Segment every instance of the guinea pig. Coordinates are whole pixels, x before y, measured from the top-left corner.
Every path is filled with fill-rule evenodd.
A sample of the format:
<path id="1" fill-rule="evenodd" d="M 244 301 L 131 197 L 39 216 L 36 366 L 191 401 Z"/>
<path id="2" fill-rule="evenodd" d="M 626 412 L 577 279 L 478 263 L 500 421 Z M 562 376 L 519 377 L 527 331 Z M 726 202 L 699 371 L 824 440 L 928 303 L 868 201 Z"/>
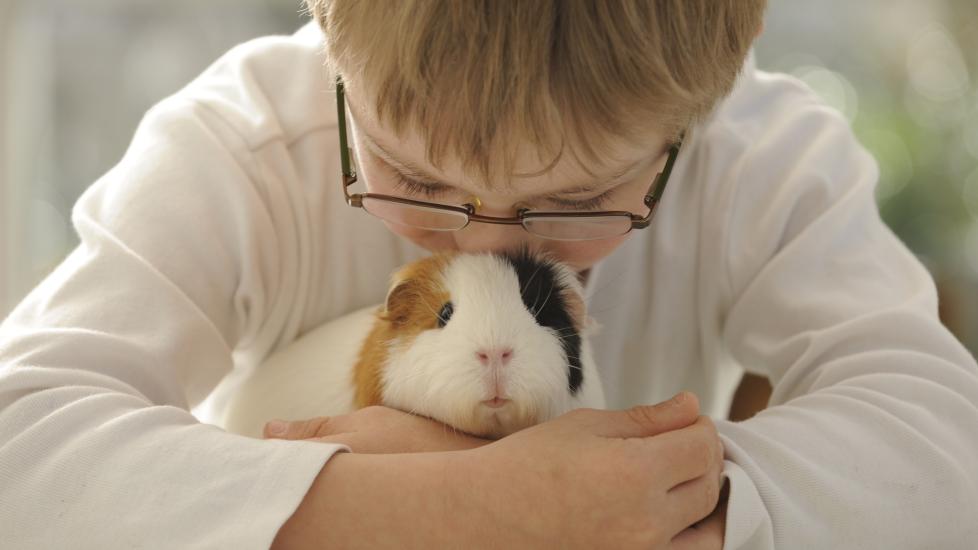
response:
<path id="1" fill-rule="evenodd" d="M 260 437 L 264 423 L 273 418 L 292 420 L 343 414 L 371 405 L 383 405 L 426 416 L 478 437 L 498 438 L 580 407 L 604 408 L 604 395 L 586 335 L 596 328 L 586 312 L 582 286 L 572 269 L 546 256 L 524 250 L 508 254 L 438 254 L 407 265 L 394 274 L 384 305 L 366 308 L 317 328 L 263 362 L 236 390 L 226 410 L 224 425 L 230 431 Z"/>

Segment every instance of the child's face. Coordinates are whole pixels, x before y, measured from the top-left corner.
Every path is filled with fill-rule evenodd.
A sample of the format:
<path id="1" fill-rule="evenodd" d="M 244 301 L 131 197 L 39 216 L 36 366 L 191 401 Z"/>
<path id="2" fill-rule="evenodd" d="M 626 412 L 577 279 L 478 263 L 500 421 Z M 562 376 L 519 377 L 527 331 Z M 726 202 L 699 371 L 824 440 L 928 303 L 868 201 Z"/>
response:
<path id="1" fill-rule="evenodd" d="M 475 179 L 461 170 L 457 162 L 445 162 L 441 171 L 426 162 L 422 139 L 416 135 L 398 137 L 361 109 L 354 99 L 347 104 L 352 119 L 351 132 L 359 176 L 368 191 L 439 203 L 460 205 L 471 202 L 474 194 L 481 200 L 480 214 L 503 217 L 516 216 L 516 205 L 547 211 L 626 211 L 645 216 L 649 211 L 642 201 L 654 177 L 664 166 L 667 156 L 667 142 L 662 136 L 650 131 L 645 148 L 623 143 L 615 149 L 616 158 L 601 166 L 590 167 L 597 176 L 590 176 L 566 153 L 550 171 L 538 174 L 545 166 L 530 153 L 516 163 L 516 174 L 535 174 L 515 176 L 512 187 L 495 182 L 491 191 L 472 183 Z M 546 250 L 579 271 L 584 271 L 609 254 L 630 235 L 591 241 L 557 241 L 534 236 L 517 225 L 500 225 L 473 222 L 461 230 L 450 232 L 431 231 L 387 223 L 389 229 L 430 251 L 486 252 L 512 250 L 523 244 L 535 250 Z M 413 168 L 424 172 L 425 176 L 413 175 Z M 416 183 L 403 183 L 402 178 Z"/>

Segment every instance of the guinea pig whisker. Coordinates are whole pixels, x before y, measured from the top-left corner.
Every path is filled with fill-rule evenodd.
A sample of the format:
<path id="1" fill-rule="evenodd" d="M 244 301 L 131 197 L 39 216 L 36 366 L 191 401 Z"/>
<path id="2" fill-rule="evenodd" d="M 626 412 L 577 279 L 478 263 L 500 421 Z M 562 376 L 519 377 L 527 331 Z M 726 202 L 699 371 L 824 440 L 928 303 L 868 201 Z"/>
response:
<path id="1" fill-rule="evenodd" d="M 549 300 L 553 293 L 554 288 L 555 287 L 551 286 L 545 299 L 544 300 L 543 304 L 538 308 L 534 307 L 535 311 L 542 311 L 546 306 L 549 301 Z"/>
<path id="2" fill-rule="evenodd" d="M 543 267 L 543 264 L 539 264 L 536 269 L 527 280 L 523 286 L 520 291 L 521 297 L 525 295 L 525 291 L 536 276 Z"/>
<path id="3" fill-rule="evenodd" d="M 440 319 L 441 315 L 432 308 L 430 304 L 426 301 L 422 299 L 421 300 L 428 311 L 436 318 Z"/>
<path id="4" fill-rule="evenodd" d="M 560 341 L 564 341 L 577 336 L 577 332 L 573 329 L 566 329 L 569 331 L 565 333 L 561 333 L 555 330 L 554 334 Z"/>
<path id="5" fill-rule="evenodd" d="M 446 429 L 446 433 L 448 429 L 450 429 L 452 433 L 452 435 L 457 436 L 459 435 L 460 431 L 454 426 L 447 424 L 443 424 L 443 425 Z"/>
<path id="6" fill-rule="evenodd" d="M 401 376 L 401 380 L 405 382 L 413 382 L 419 379 L 428 378 L 429 374 L 422 371 L 413 371 L 415 372 L 406 373 Z M 424 397 L 430 397 L 428 394 Z"/>

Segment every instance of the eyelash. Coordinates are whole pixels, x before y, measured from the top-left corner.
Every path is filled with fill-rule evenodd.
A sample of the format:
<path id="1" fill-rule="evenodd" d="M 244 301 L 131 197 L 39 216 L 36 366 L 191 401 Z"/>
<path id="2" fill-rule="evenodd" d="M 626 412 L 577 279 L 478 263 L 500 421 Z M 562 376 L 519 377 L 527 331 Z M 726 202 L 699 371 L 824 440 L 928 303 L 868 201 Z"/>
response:
<path id="1" fill-rule="evenodd" d="M 401 190 L 405 191 L 410 194 L 423 196 L 428 199 L 434 199 L 444 193 L 445 189 L 409 179 L 395 172 L 395 188 Z M 594 210 L 604 205 L 611 199 L 613 189 L 594 197 L 581 200 L 570 200 L 550 199 L 551 201 L 564 207 L 581 210 Z"/>
<path id="2" fill-rule="evenodd" d="M 395 186 L 396 189 L 403 190 L 410 194 L 420 195 L 430 199 L 438 197 L 445 189 L 408 179 L 395 172 L 396 177 Z"/>

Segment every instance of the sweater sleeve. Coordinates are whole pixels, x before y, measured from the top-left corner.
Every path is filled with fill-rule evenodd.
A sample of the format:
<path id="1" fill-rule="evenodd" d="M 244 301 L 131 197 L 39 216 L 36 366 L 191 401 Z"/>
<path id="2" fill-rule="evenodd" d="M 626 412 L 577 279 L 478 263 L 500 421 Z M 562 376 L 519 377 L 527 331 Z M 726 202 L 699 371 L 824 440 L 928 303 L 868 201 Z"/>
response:
<path id="1" fill-rule="evenodd" d="M 267 325 L 286 290 L 277 281 L 279 267 L 265 203 L 273 194 L 251 173 L 245 148 L 235 144 L 231 131 L 206 108 L 186 100 L 170 99 L 146 116 L 123 160 L 85 193 L 73 209 L 73 221 L 81 243 L 0 325 L 0 534 L 5 548 L 268 548 L 282 523 L 291 516 L 328 458 L 346 446 L 292 441 L 263 441 L 230 434 L 212 425 L 200 423 L 189 413 L 233 366 L 232 352 L 262 332 L 275 331 Z"/>
<path id="2" fill-rule="evenodd" d="M 724 315 L 723 339 L 728 350 L 745 369 L 768 376 L 775 387 L 768 408 L 745 422 L 717 421 L 727 455 L 725 474 L 731 484 L 725 549 L 819 548 L 973 548 L 978 534 L 978 374 L 974 359 L 938 320 L 936 291 L 930 275 L 880 219 L 873 195 L 878 173 L 875 161 L 857 142 L 845 120 L 813 101 L 802 101 L 790 113 L 769 121 L 763 137 L 752 143 L 739 166 L 726 229 L 729 306 Z"/>

